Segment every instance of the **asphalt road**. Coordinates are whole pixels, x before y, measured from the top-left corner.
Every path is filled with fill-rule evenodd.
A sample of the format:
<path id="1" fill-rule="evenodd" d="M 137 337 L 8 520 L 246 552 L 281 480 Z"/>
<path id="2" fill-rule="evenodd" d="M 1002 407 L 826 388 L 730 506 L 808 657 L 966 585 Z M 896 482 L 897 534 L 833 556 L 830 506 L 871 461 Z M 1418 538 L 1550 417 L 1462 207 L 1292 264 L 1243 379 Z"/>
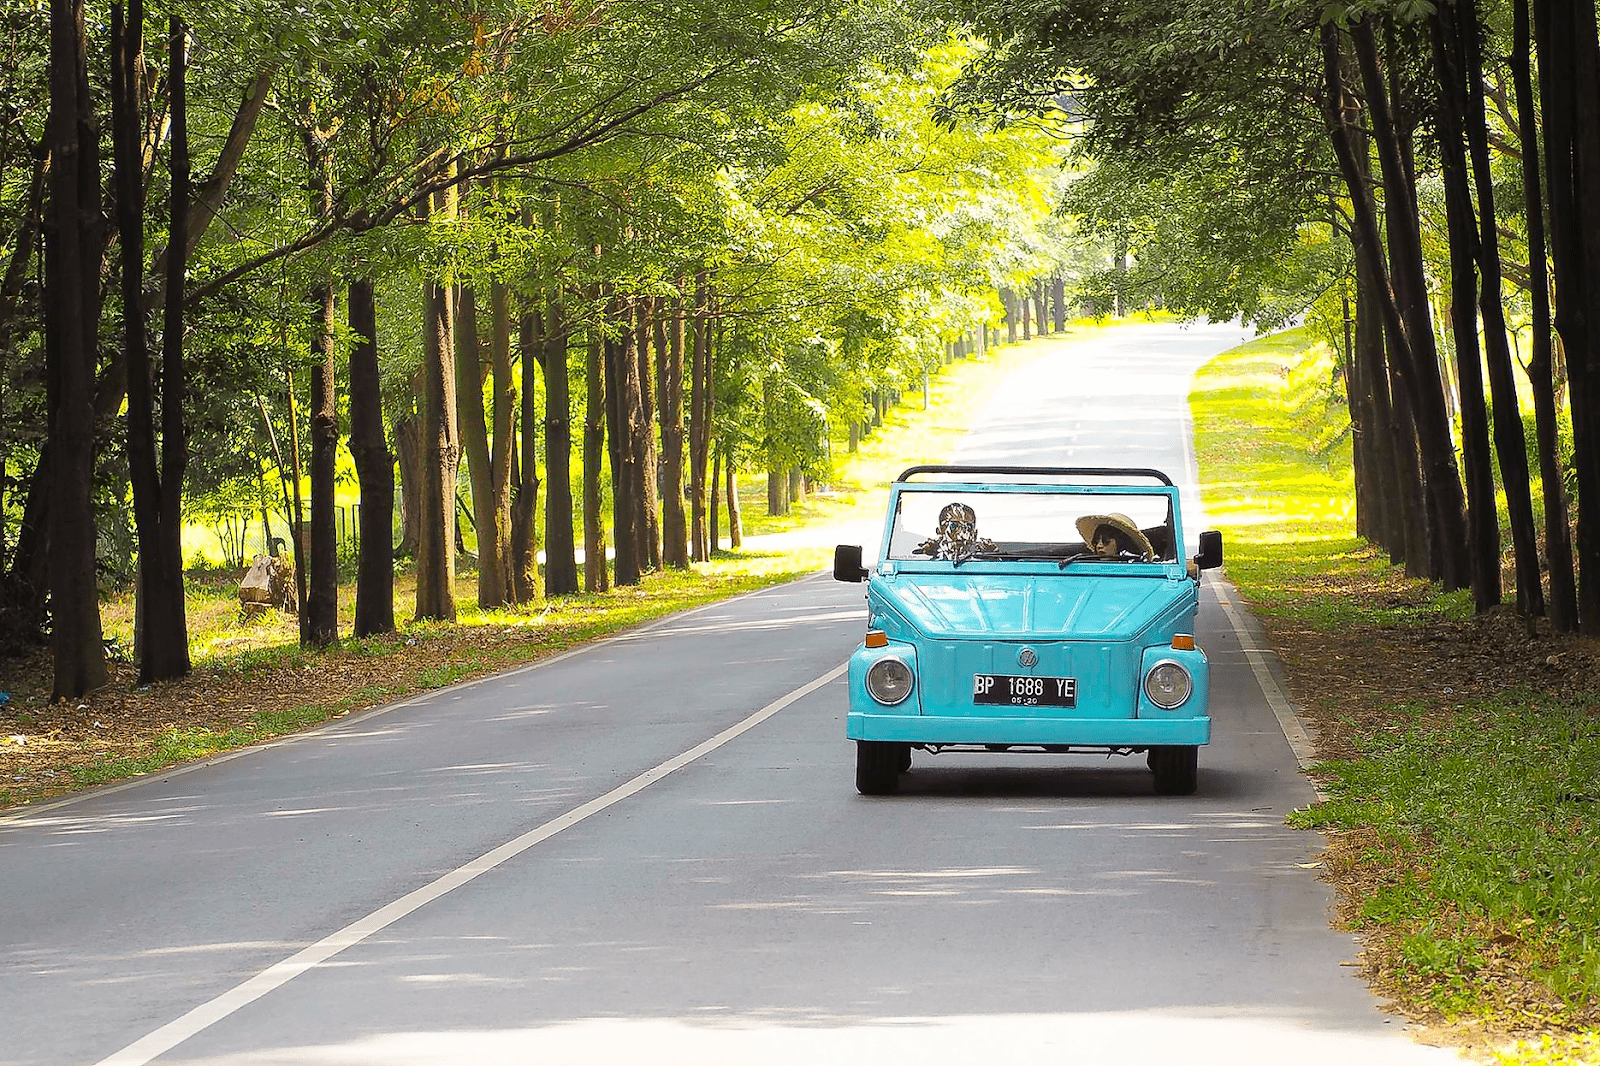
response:
<path id="1" fill-rule="evenodd" d="M 1113 1063 L 1154 1058 L 1192 1063 L 1427 1063 L 1455 1056 L 1413 1044 L 1354 976 L 1351 937 L 1328 930 L 1330 894 L 1309 864 L 1321 838 L 1283 828 L 1284 814 L 1313 797 L 1249 659 L 1255 652 L 1247 618 L 1236 632 L 1208 582 L 1199 630 L 1212 662 L 1214 732 L 1193 797 L 1155 797 L 1142 758 L 922 756 L 894 798 L 856 796 L 840 668 L 864 628 L 862 588 L 817 577 L 684 614 L 529 668 L 443 691 L 256 750 L 0 821 L 0 1064 L 140 1063 L 317 1064 Z M 1183 400 L 1192 368 L 1239 339 L 1229 329 L 1158 326 L 1125 331 L 1101 345 L 1065 347 L 999 389 L 962 459 L 1192 468 Z"/>

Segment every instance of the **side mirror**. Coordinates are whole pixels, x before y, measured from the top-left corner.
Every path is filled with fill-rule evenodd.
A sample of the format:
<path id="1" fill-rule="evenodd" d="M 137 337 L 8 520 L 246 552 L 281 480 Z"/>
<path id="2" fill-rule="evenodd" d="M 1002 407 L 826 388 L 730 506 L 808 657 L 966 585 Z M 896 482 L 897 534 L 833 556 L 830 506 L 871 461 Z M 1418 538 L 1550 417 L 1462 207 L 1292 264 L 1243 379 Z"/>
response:
<path id="1" fill-rule="evenodd" d="M 1221 532 L 1212 530 L 1199 533 L 1199 551 L 1195 558 L 1195 562 L 1199 570 L 1215 569 L 1221 567 L 1223 562 L 1222 539 Z"/>
<path id="2" fill-rule="evenodd" d="M 868 578 L 868 570 L 862 566 L 862 547 L 858 545 L 836 545 L 833 575 L 836 580 L 848 582 L 862 582 Z"/>

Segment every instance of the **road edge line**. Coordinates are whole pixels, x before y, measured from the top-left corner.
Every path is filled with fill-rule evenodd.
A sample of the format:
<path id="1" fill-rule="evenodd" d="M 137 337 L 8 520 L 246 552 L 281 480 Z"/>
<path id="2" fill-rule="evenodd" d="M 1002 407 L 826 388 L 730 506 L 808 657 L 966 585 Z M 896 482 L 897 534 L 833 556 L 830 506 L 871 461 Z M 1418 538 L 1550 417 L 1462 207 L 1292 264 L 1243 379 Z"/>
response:
<path id="1" fill-rule="evenodd" d="M 1319 761 L 1306 723 L 1272 673 L 1269 663 L 1246 626 L 1241 615 L 1242 606 L 1233 602 L 1234 589 L 1226 579 L 1213 572 L 1206 575 L 1218 603 L 1228 620 L 1255 677 L 1259 689 L 1273 712 L 1302 772 Z M 1308 778 L 1319 800 L 1325 798 L 1315 781 Z"/>
<path id="2" fill-rule="evenodd" d="M 845 674 L 848 662 L 793 690 L 698 745 L 638 775 L 610 791 L 495 848 L 334 932 L 97 1062 L 94 1066 L 144 1066 L 180 1043 L 418 909 L 460 887 L 544 841 L 644 789 L 770 719 L 781 710 Z"/>

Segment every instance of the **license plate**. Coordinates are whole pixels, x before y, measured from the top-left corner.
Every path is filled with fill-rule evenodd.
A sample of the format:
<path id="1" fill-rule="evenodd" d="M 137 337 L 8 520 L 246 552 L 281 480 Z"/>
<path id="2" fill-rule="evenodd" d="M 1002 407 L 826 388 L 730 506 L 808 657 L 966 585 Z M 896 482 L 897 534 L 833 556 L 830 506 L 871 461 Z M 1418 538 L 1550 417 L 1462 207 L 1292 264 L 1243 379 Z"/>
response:
<path id="1" fill-rule="evenodd" d="M 976 674 L 974 678 L 973 699 L 975 704 L 1013 706 L 1046 706 L 1075 707 L 1076 683 L 1075 678 L 1010 675 Z"/>

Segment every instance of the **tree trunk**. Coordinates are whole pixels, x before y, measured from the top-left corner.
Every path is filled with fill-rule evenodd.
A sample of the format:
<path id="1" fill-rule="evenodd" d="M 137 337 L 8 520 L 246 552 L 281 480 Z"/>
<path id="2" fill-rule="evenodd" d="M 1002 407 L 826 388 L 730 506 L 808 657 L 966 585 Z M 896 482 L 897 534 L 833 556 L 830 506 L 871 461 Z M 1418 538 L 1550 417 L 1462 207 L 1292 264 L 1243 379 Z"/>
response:
<path id="1" fill-rule="evenodd" d="M 422 435 L 422 421 L 419 414 L 411 413 L 395 421 L 393 427 L 396 449 L 396 460 L 399 477 L 401 531 L 400 542 L 394 551 L 397 558 L 416 558 L 420 541 Z M 413 395 L 421 396 L 420 373 L 413 378 Z"/>
<path id="2" fill-rule="evenodd" d="M 558 290 L 552 287 L 546 306 L 541 341 L 546 402 L 545 409 L 546 496 L 545 529 L 545 590 L 548 595 L 564 595 L 577 592 L 579 588 L 575 557 L 573 507 L 570 477 L 571 449 L 571 425 L 567 328 Z M 524 398 L 525 434 L 532 434 L 532 407 Z M 530 449 L 525 451 L 527 468 L 532 466 L 533 453 Z M 525 360 L 525 390 L 532 383 Z"/>
<path id="3" fill-rule="evenodd" d="M 713 445 L 713 454 L 710 487 L 709 530 L 708 528 L 710 549 L 714 553 L 718 547 L 719 507 L 719 486 L 721 466 L 721 449 Z"/>
<path id="4" fill-rule="evenodd" d="M 725 465 L 726 479 L 726 492 L 730 550 L 739 550 L 742 546 L 742 519 L 737 487 L 737 473 L 735 455 L 731 449 L 727 449 Z"/>
<path id="5" fill-rule="evenodd" d="M 312 344 L 320 359 L 312 366 L 311 467 L 311 541 L 308 591 L 301 635 L 303 645 L 326 646 L 338 637 L 337 600 L 338 587 L 335 483 L 338 439 L 336 384 L 335 299 L 331 281 L 323 281 L 310 291 L 313 309 Z M 329 218 L 333 210 L 333 159 L 329 140 L 321 131 L 306 131 L 307 156 L 311 178 L 311 209 L 313 218 Z"/>
<path id="6" fill-rule="evenodd" d="M 361 503 L 359 554 L 353 635 L 359 638 L 394 630 L 394 558 L 392 516 L 394 501 L 394 458 L 386 446 L 382 415 L 381 383 L 376 338 L 376 310 L 373 283 L 363 277 L 350 283 L 347 296 L 347 322 L 354 339 L 349 358 L 349 397 L 350 419 L 349 448 L 357 473 Z"/>
<path id="7" fill-rule="evenodd" d="M 445 285 L 431 279 L 425 283 L 422 375 L 423 379 L 420 444 L 416 620 L 454 621 L 456 614 L 454 595 L 455 560 L 454 525 L 457 467 L 461 453 L 456 423 L 455 382 L 450 299 Z"/>
<path id="8" fill-rule="evenodd" d="M 1529 287 L 1532 304 L 1532 335 L 1527 373 L 1533 392 L 1540 473 L 1543 493 L 1549 585 L 1548 611 L 1551 624 L 1559 633 L 1577 630 L 1576 587 L 1568 525 L 1568 508 L 1559 455 L 1559 437 L 1551 355 L 1551 325 L 1537 121 L 1531 78 L 1531 48 L 1528 0 L 1514 0 L 1514 51 L 1510 62 L 1516 95 L 1523 160 L 1522 172 L 1528 234 Z"/>
<path id="9" fill-rule="evenodd" d="M 1544 122 L 1546 183 L 1549 192 L 1550 242 L 1558 299 L 1554 319 L 1566 358 L 1578 482 L 1577 607 L 1581 631 L 1590 635 L 1600 630 L 1600 441 L 1596 434 L 1600 403 L 1595 403 L 1596 331 L 1600 326 L 1600 264 L 1600 231 L 1600 204 L 1593 200 L 1600 180 L 1600 137 L 1592 88 L 1596 47 L 1594 13 L 1580 5 L 1535 0 L 1533 14 L 1538 47 L 1541 106 Z"/>
<path id="10" fill-rule="evenodd" d="M 466 458 L 473 500 L 471 520 L 477 536 L 478 576 L 477 597 L 480 608 L 493 609 L 512 601 L 509 574 L 503 564 L 506 551 L 499 519 L 495 511 L 495 470 L 489 440 L 483 396 L 485 376 L 479 337 L 475 288 L 467 284 L 456 289 L 455 347 L 456 411 L 463 452 Z"/>
<path id="11" fill-rule="evenodd" d="M 1390 279 L 1405 343 L 1396 354 L 1415 426 L 1438 574 L 1447 591 L 1466 586 L 1469 580 L 1464 505 L 1450 426 L 1447 419 L 1428 303 L 1414 182 L 1407 161 L 1402 133 L 1389 109 L 1387 90 L 1379 65 L 1371 15 L 1351 27 L 1365 88 L 1386 192 L 1385 220 L 1389 238 L 1388 248 L 1395 267 Z"/>
<path id="12" fill-rule="evenodd" d="M 132 0 L 124 22 L 120 5 L 113 6 L 111 40 L 114 167 L 121 264 L 125 358 L 128 366 L 127 448 L 139 546 L 135 639 L 142 683 L 184 676 L 190 671 L 181 552 L 181 486 L 186 455 L 183 426 L 182 294 L 168 302 L 161 378 L 163 415 L 160 470 L 157 462 L 153 388 L 142 287 L 144 276 L 144 148 L 142 3 Z M 178 50 L 172 53 L 171 223 L 181 232 L 188 189 L 185 71 L 182 30 L 174 27 Z M 181 249 L 171 264 L 180 280 L 186 263 Z"/>
<path id="13" fill-rule="evenodd" d="M 1400 465 L 1401 441 L 1392 404 L 1386 360 L 1380 286 L 1383 279 L 1372 276 L 1371 265 L 1378 256 L 1358 253 L 1356 257 L 1357 293 L 1357 315 L 1355 335 L 1356 359 L 1361 365 L 1370 420 L 1360 428 L 1367 443 L 1376 508 L 1371 525 L 1371 538 L 1391 552 L 1391 561 L 1403 561 L 1405 541 Z M 1352 241 L 1359 239 L 1358 233 L 1352 232 Z"/>
<path id="14" fill-rule="evenodd" d="M 536 524 L 540 484 L 538 468 L 537 374 L 545 362 L 545 327 L 538 313 L 530 310 L 518 317 L 518 349 L 521 373 L 520 403 L 517 419 L 520 429 L 521 450 L 519 455 L 508 440 L 505 454 L 517 460 L 507 468 L 507 488 L 515 491 L 510 503 L 509 552 L 508 568 L 515 602 L 526 604 L 543 600 L 545 586 L 541 584 L 537 559 Z M 569 512 L 568 562 L 572 562 L 570 551 L 570 516 Z M 500 446 L 496 444 L 496 459 L 501 458 Z M 497 293 L 504 292 L 497 283 Z M 514 389 L 512 401 L 517 401 Z"/>
<path id="15" fill-rule="evenodd" d="M 618 334 L 605 340 L 608 394 L 607 427 L 609 433 L 613 502 L 613 581 L 618 587 L 640 584 L 644 558 L 641 478 L 642 458 L 638 451 L 639 435 L 635 425 L 642 401 L 639 388 L 631 298 L 614 296 L 608 301 L 607 315 Z"/>
<path id="16" fill-rule="evenodd" d="M 1600 68 L 1600 44 L 1597 40 L 1595 10 L 1580 3 L 1567 6 L 1573 29 L 1571 39 L 1574 52 L 1572 93 L 1573 141 L 1575 148 L 1575 198 L 1581 213 L 1577 234 L 1581 241 L 1583 266 L 1581 300 L 1586 321 L 1585 344 L 1580 349 L 1566 348 L 1578 485 L 1579 612 L 1585 634 L 1600 634 L 1600 440 L 1595 433 L 1600 427 Z M 1558 282 L 1557 293 L 1571 291 Z"/>
<path id="17" fill-rule="evenodd" d="M 584 586 L 587 592 L 603 592 L 610 588 L 606 556 L 607 547 L 602 512 L 603 501 L 601 480 L 603 459 L 606 448 L 605 421 L 608 406 L 603 368 L 602 340 L 596 328 L 590 327 L 586 343 L 586 403 L 583 462 L 583 507 L 585 555 Z"/>
<path id="18" fill-rule="evenodd" d="M 188 436 L 184 415 L 187 387 L 184 344 L 187 323 L 184 285 L 191 248 L 182 240 L 169 248 L 163 334 L 160 536 L 158 546 L 168 581 L 161 592 L 166 600 L 159 616 L 146 613 L 146 621 L 154 618 L 168 628 L 159 647 L 152 646 L 149 659 L 141 658 L 141 674 L 152 680 L 186 676 L 190 671 L 182 562 L 183 488 L 188 459 Z M 187 119 L 188 27 L 178 16 L 169 16 L 169 74 L 170 148 L 169 231 L 185 235 L 190 231 L 191 161 Z"/>
<path id="19" fill-rule="evenodd" d="M 661 359 L 658 348 L 652 356 L 651 297 L 635 297 L 636 326 L 635 338 L 636 374 L 640 396 L 640 408 L 635 412 L 632 427 L 636 437 L 635 452 L 641 462 L 638 477 L 639 497 L 640 569 L 655 571 L 661 570 L 661 532 L 658 482 L 659 474 L 659 451 L 655 434 L 656 412 L 654 364 Z"/>
<path id="20" fill-rule="evenodd" d="M 518 565 L 512 550 L 512 473 L 517 443 L 517 390 L 511 353 L 511 298 L 509 289 L 502 281 L 491 282 L 491 330 L 492 438 L 490 458 L 491 488 L 491 512 L 498 550 L 497 555 L 506 602 L 525 602 L 518 596 L 514 578 Z M 529 472 L 534 482 L 528 503 L 537 509 L 537 466 Z M 537 580 L 537 560 L 534 554 L 531 560 L 535 579 L 529 586 L 532 591 L 543 591 Z"/>
<path id="21" fill-rule="evenodd" d="M 94 378 L 100 305 L 99 270 L 104 241 L 100 211 L 99 139 L 88 82 L 82 0 L 50 0 L 50 106 L 46 136 L 51 161 L 50 194 L 45 221 L 46 380 L 50 430 L 48 483 L 52 502 L 47 533 L 54 669 L 52 698 L 74 698 L 103 685 L 107 679 L 98 600 L 95 517 L 92 499 L 94 447 Z"/>
<path id="22" fill-rule="evenodd" d="M 1476 609 L 1480 612 L 1500 603 L 1500 552 L 1499 523 L 1478 339 L 1477 310 L 1472 296 L 1477 282 L 1476 265 L 1478 238 L 1462 138 L 1465 116 L 1458 42 L 1448 38 L 1445 17 L 1438 9 L 1429 21 L 1436 78 L 1440 91 L 1438 126 L 1446 208 L 1451 276 L 1449 304 L 1456 356 L 1463 461 L 1467 498 L 1467 540 L 1470 578 Z"/>
<path id="23" fill-rule="evenodd" d="M 1493 400 L 1494 439 L 1506 496 L 1518 577 L 1518 602 L 1530 617 L 1545 613 L 1524 433 L 1502 303 L 1502 268 L 1499 247 L 1498 213 L 1495 206 L 1487 131 L 1488 127 L 1484 95 L 1484 73 L 1479 44 L 1479 23 L 1474 0 L 1460 0 L 1458 12 L 1443 8 L 1437 16 L 1454 24 L 1464 59 L 1466 94 L 1465 126 L 1478 196 L 1482 287 L 1480 296 L 1489 378 Z"/>
<path id="24" fill-rule="evenodd" d="M 787 514 L 786 498 L 787 480 L 784 474 L 769 462 L 766 474 L 767 492 L 767 512 L 769 516 L 782 516 Z"/>
<path id="25" fill-rule="evenodd" d="M 1051 292 L 1054 317 L 1054 331 L 1059 334 L 1066 330 L 1067 314 L 1065 295 L 1065 285 L 1063 276 L 1059 271 L 1052 276 L 1051 283 Z"/>
<path id="26" fill-rule="evenodd" d="M 1357 144 L 1353 97 L 1345 91 L 1338 28 L 1330 22 L 1322 25 L 1323 83 L 1322 104 L 1328 131 L 1353 207 L 1353 247 L 1370 281 L 1366 289 L 1381 315 L 1387 356 L 1384 366 L 1391 401 L 1393 462 L 1401 492 L 1394 498 L 1400 509 L 1402 537 L 1389 545 L 1392 562 L 1404 561 L 1411 576 L 1426 572 L 1428 563 L 1425 523 L 1419 520 L 1421 487 L 1417 478 L 1416 447 L 1408 392 L 1398 366 L 1410 360 L 1408 341 L 1385 264 L 1364 141 Z M 1416 492 L 1409 491 L 1416 480 Z"/>
<path id="27" fill-rule="evenodd" d="M 712 545 L 707 527 L 708 486 L 707 481 L 711 436 L 711 398 L 709 296 L 707 273 L 702 270 L 696 277 L 695 308 L 691 338 L 691 399 L 689 432 L 690 440 L 690 482 L 692 557 L 695 561 L 709 561 Z"/>
<path id="28" fill-rule="evenodd" d="M 687 568 L 690 560 L 688 531 L 684 506 L 684 452 L 683 383 L 685 332 L 685 304 L 681 297 L 670 305 L 670 317 L 665 318 L 665 344 L 659 343 L 661 418 L 663 561 L 667 567 Z"/>

